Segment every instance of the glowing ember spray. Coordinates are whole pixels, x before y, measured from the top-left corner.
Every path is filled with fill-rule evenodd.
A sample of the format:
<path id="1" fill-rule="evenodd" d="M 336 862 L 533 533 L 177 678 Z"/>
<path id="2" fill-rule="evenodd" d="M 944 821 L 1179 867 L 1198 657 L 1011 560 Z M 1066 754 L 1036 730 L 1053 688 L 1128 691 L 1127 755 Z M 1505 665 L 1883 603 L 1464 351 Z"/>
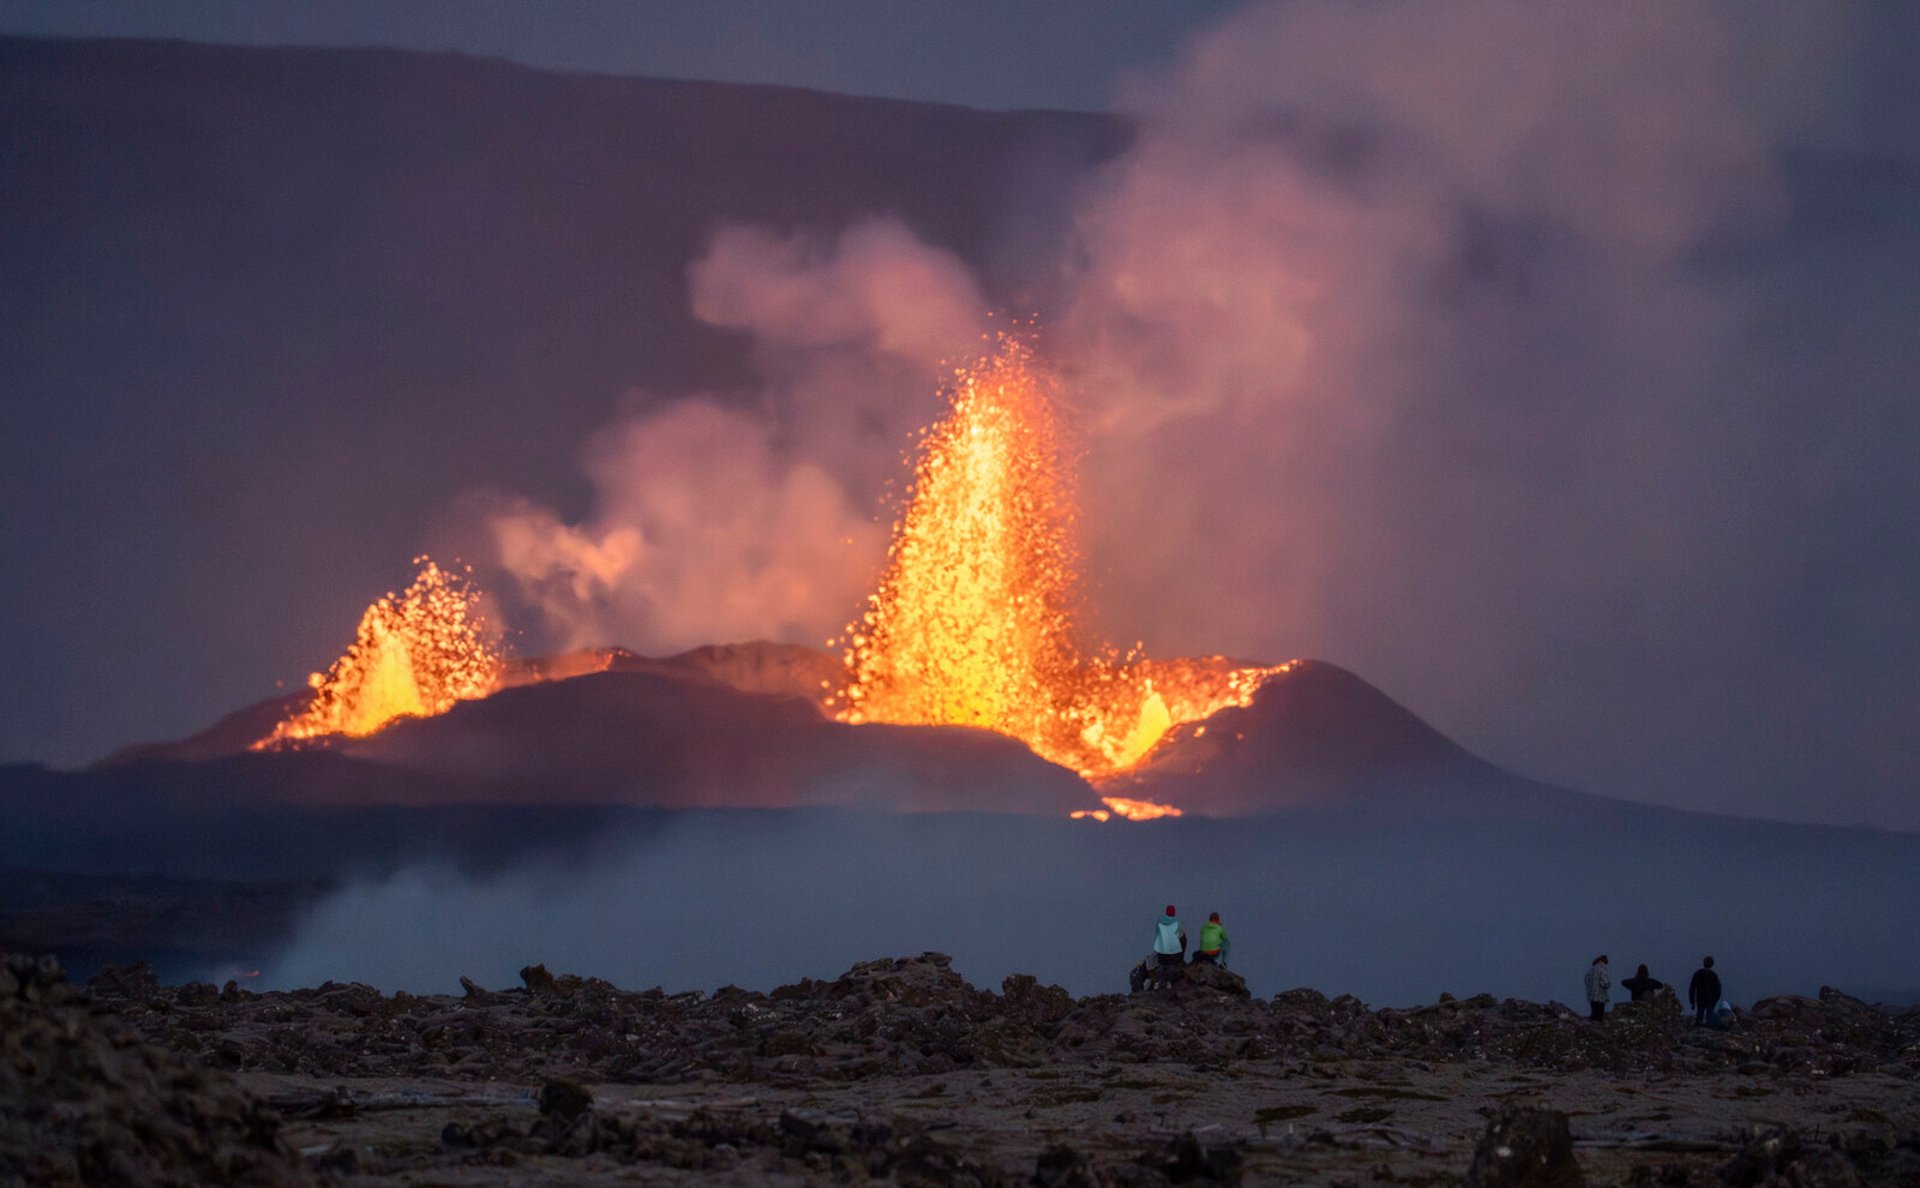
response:
<path id="1" fill-rule="evenodd" d="M 1008 339 L 996 357 L 956 377 L 951 414 L 923 437 L 911 505 L 895 528 L 887 569 L 861 623 L 852 628 L 847 718 L 852 721 L 967 725 L 999 730 L 1029 740 L 1056 739 L 1064 728 L 1053 700 L 1034 696 L 1071 678 L 1077 666 L 1068 596 L 1072 565 L 1067 519 L 1070 497 L 1056 461 L 1059 448 L 1047 398 L 1023 344 Z"/>
<path id="2" fill-rule="evenodd" d="M 977 726 L 1020 738 L 1041 756 L 1094 778 L 1115 774 L 1140 761 L 1169 729 L 1232 704 L 1244 705 L 1270 669 L 1236 668 L 1221 659 L 1160 663 L 1082 648 L 1079 636 L 1072 471 L 1053 415 L 1055 380 L 1038 365 L 1027 342 L 1007 336 L 990 357 L 955 374 L 950 411 L 921 441 L 911 502 L 895 528 L 886 571 L 862 620 L 850 627 L 844 721 Z"/>
<path id="3" fill-rule="evenodd" d="M 487 696 L 500 685 L 502 657 L 488 636 L 478 608 L 479 594 L 465 578 L 420 557 L 423 567 L 405 591 L 386 595 L 369 606 L 361 619 L 355 640 L 327 672 L 310 676 L 313 696 L 304 710 L 280 724 L 272 734 L 254 745 L 256 750 L 279 743 L 330 735 L 366 736 L 402 716 L 426 716 L 444 712 L 457 701 Z"/>

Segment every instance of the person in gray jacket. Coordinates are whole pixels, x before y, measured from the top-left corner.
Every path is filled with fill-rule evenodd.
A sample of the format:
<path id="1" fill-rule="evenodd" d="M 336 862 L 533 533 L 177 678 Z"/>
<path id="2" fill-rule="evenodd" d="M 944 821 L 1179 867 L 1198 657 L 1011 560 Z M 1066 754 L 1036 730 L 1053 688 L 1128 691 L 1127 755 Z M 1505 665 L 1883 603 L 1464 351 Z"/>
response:
<path id="1" fill-rule="evenodd" d="M 1612 984 L 1608 970 L 1608 956 L 1603 954 L 1595 959 L 1585 976 L 1585 988 L 1591 1011 L 1591 1021 L 1602 1021 L 1605 1016 Z"/>

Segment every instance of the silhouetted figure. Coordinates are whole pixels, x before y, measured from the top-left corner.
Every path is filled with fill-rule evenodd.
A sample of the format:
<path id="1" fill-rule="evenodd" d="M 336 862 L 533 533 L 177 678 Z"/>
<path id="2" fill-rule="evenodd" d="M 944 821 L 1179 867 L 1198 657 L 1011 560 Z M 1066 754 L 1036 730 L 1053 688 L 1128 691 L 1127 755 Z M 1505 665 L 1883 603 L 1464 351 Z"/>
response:
<path id="1" fill-rule="evenodd" d="M 1708 1025 L 1723 991 L 1718 975 L 1713 971 L 1714 961 L 1710 955 L 1703 959 L 1702 968 L 1693 975 L 1690 981 L 1688 993 L 1688 1002 L 1696 1011 L 1696 1026 Z"/>
<path id="2" fill-rule="evenodd" d="M 1651 977 L 1647 965 L 1643 963 L 1639 965 L 1635 975 L 1621 981 L 1621 986 L 1629 991 L 1631 1001 L 1638 1002 L 1651 1000 L 1658 991 L 1664 988 L 1666 984 Z"/>
<path id="3" fill-rule="evenodd" d="M 1608 970 L 1608 956 L 1603 954 L 1595 958 L 1585 976 L 1585 988 L 1591 1011 L 1590 1017 L 1591 1021 L 1600 1021 L 1604 1019 L 1609 999 L 1612 982 Z"/>
<path id="4" fill-rule="evenodd" d="M 1168 904 L 1162 917 L 1157 921 L 1153 950 L 1159 965 L 1160 981 L 1169 980 L 1184 963 L 1188 939 L 1177 916 L 1175 905 Z"/>
<path id="5" fill-rule="evenodd" d="M 1225 967 L 1230 943 L 1220 920 L 1219 912 L 1210 913 L 1208 922 L 1202 926 L 1199 944 L 1192 958 L 1192 964 L 1212 964 Z"/>

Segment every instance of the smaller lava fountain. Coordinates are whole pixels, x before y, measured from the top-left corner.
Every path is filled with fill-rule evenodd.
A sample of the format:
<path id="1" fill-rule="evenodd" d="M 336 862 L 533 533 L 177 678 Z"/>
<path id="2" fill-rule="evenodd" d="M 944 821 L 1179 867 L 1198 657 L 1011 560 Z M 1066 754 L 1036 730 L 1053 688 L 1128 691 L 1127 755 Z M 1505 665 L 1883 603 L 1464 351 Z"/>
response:
<path id="1" fill-rule="evenodd" d="M 422 567 L 408 588 L 376 600 L 363 614 L 353 643 L 325 673 L 311 674 L 312 697 L 304 709 L 279 724 L 272 733 L 252 746 L 255 750 L 330 735 L 366 736 L 403 716 L 428 716 L 444 712 L 457 701 L 485 697 L 500 687 L 504 660 L 478 608 L 480 594 L 462 574 L 450 572 L 424 557 L 415 559 Z"/>
<path id="2" fill-rule="evenodd" d="M 844 658 L 849 676 L 839 715 L 845 722 L 975 726 L 1021 738 L 1037 754 L 1094 780 L 1119 774 L 1140 762 L 1170 729 L 1245 704 L 1274 668 L 1237 667 L 1220 657 L 1162 662 L 1081 644 L 1073 474 L 1053 412 L 1055 381 L 1037 362 L 1026 340 L 1006 335 L 992 355 L 955 373 L 949 414 L 921 440 L 910 503 L 894 529 L 887 568 L 861 619 L 850 626 Z M 1178 813 L 1150 802 L 1108 801 L 1115 814 L 1135 819 Z"/>

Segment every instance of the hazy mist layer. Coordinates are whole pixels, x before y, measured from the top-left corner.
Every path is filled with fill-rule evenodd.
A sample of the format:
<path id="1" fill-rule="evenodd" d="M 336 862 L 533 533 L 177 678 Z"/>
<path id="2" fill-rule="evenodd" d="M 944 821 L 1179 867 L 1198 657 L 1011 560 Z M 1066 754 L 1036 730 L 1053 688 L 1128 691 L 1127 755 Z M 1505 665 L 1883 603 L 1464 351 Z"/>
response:
<path id="1" fill-rule="evenodd" d="M 519 865 L 482 877 L 422 866 L 352 885 L 320 905 L 262 982 L 279 988 L 358 979 L 390 991 L 455 992 L 461 973 L 495 989 L 518 984 L 517 970 L 530 962 L 635 988 L 712 989 L 728 983 L 764 990 L 807 976 L 830 979 L 858 960 L 944 950 L 974 984 L 995 988 L 1008 972 L 1027 972 L 1081 994 L 1125 990 L 1127 970 L 1150 950 L 1153 920 L 1173 901 L 1194 938 L 1209 911 L 1220 911 L 1232 939 L 1233 966 L 1261 996 L 1302 984 L 1384 1005 L 1432 1001 L 1441 991 L 1577 1001 L 1586 964 L 1603 951 L 1623 975 L 1645 961 L 1657 978 L 1682 983 L 1710 952 L 1735 1003 L 1832 984 L 1873 993 L 1920 986 L 1920 963 L 1911 946 L 1920 894 L 1920 838 L 1645 816 L 1610 826 L 1388 824 L 1316 819 L 1157 822 L 1141 827 L 978 815 L 898 816 L 819 812 L 680 814 L 645 838 L 605 834 L 585 859 Z"/>

